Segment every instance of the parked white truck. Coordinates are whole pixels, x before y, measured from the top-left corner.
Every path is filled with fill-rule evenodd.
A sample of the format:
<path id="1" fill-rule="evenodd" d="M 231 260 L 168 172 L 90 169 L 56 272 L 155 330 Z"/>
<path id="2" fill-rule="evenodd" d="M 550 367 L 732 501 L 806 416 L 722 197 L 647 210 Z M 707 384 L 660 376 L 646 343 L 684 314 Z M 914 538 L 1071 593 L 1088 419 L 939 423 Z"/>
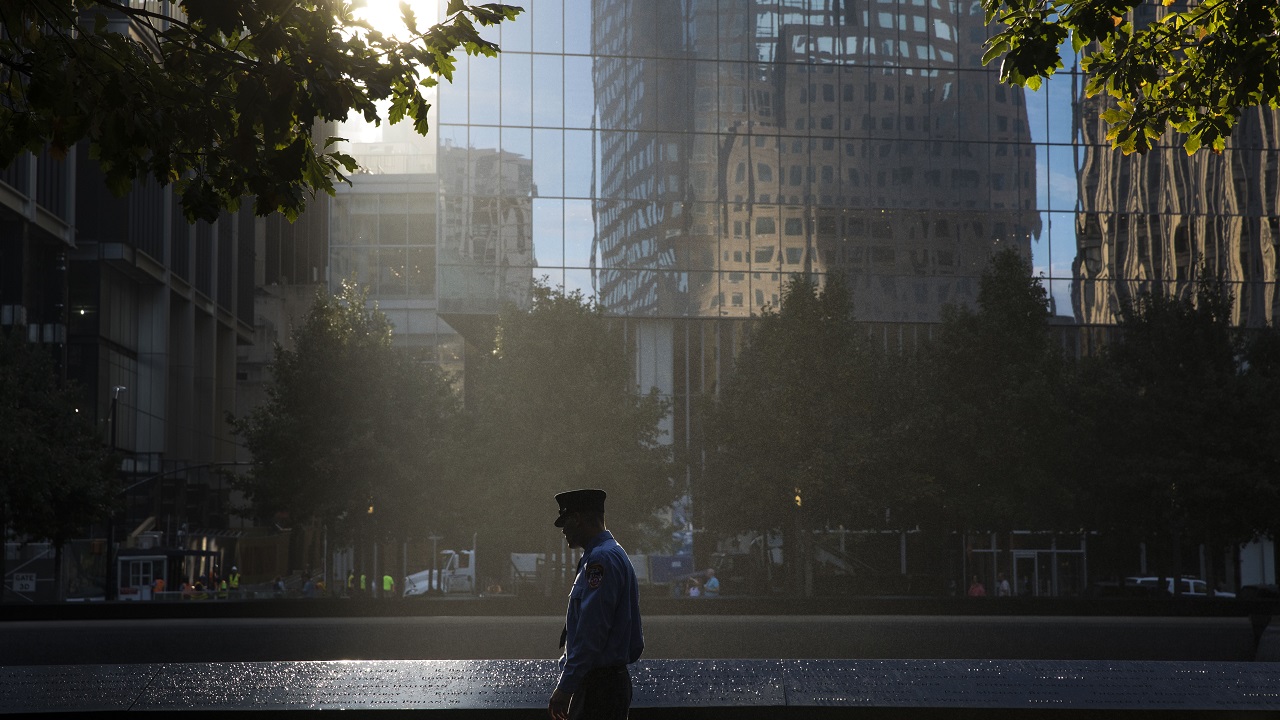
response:
<path id="1" fill-rule="evenodd" d="M 425 594 L 432 591 L 438 591 L 446 594 L 455 593 L 474 593 L 476 589 L 475 560 L 475 549 L 467 550 L 444 550 L 439 553 L 439 568 L 429 569 L 405 577 L 403 596 L 407 597 Z"/>

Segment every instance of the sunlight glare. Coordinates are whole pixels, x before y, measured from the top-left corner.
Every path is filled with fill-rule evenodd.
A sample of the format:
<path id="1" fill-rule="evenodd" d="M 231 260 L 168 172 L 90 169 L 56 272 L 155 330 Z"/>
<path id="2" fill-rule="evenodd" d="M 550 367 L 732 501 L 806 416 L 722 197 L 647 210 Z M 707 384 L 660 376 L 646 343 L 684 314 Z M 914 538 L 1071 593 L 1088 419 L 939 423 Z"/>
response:
<path id="1" fill-rule="evenodd" d="M 390 37 L 401 39 L 408 33 L 401 17 L 400 0 L 364 0 L 363 7 L 358 7 L 353 14 L 364 19 L 376 30 Z M 438 0 L 406 0 L 417 17 L 419 29 L 424 29 L 437 23 Z"/>

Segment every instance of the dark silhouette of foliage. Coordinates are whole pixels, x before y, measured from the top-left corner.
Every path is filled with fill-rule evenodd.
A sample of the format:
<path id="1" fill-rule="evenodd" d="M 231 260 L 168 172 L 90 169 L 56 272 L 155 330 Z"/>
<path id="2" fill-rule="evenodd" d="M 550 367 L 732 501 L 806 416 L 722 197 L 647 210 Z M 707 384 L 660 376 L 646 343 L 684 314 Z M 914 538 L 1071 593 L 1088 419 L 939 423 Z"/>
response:
<path id="1" fill-rule="evenodd" d="M 316 123 L 346 120 L 352 112 L 373 123 L 383 120 L 378 102 L 389 101 L 386 119 L 393 123 L 409 119 L 420 134 L 428 132 L 429 92 L 441 78 L 452 79 L 455 51 L 494 56 L 498 46 L 482 38 L 478 28 L 514 18 L 522 9 L 502 4 L 473 5 L 449 0 L 444 23 L 423 27 L 405 4 L 402 12 L 411 36 L 404 40 L 389 37 L 352 16 L 354 5 L 347 0 L 215 0 L 178 0 L 179 17 L 165 17 L 138 3 L 125 0 L 24 0 L 0 4 L 0 168 L 10 165 L 20 153 L 49 147 L 59 156 L 84 139 L 114 192 L 121 195 L 146 176 L 177 187 L 187 219 L 215 220 L 223 209 L 235 209 L 245 196 L 254 196 L 257 215 L 280 211 L 293 220 L 316 191 L 334 192 L 333 182 L 358 169 L 353 158 L 333 148 L 334 138 L 313 140 Z"/>
<path id="2" fill-rule="evenodd" d="M 1041 282 L 1031 274 L 1029 263 L 1015 250 L 997 252 L 982 277 L 976 309 L 952 306 L 944 309 L 943 322 L 925 356 L 927 393 L 922 404 L 917 443 L 927 472 L 938 485 L 941 519 L 953 528 L 986 531 L 1080 527 L 1070 508 L 1070 489 L 1064 486 L 1058 471 L 1064 463 L 1067 408 L 1063 400 L 1068 368 L 1060 350 L 1050 342 L 1048 296 Z"/>
<path id="3" fill-rule="evenodd" d="M 459 473 L 469 481 L 467 492 L 454 499 L 460 523 L 480 531 L 481 543 L 509 551 L 534 551 L 562 545 L 552 524 L 556 511 L 553 494 L 568 489 L 596 486 L 608 492 L 607 523 L 631 549 L 656 521 L 654 512 L 670 506 L 678 494 L 671 475 L 670 448 L 661 442 L 668 403 L 655 392 L 636 388 L 629 348 L 621 325 L 606 318 L 597 305 L 576 292 L 567 292 L 536 283 L 528 309 L 509 306 L 500 313 L 494 344 L 468 375 L 468 440 L 460 447 L 465 456 L 458 458 Z M 505 563 L 497 553 L 489 559 Z"/>
<path id="4" fill-rule="evenodd" d="M 1095 451 L 1101 460 L 1087 491 L 1097 504 L 1096 526 L 1144 539 L 1166 552 L 1160 562 L 1171 574 L 1179 571 L 1178 550 L 1185 541 L 1231 546 L 1274 531 L 1280 495 L 1276 480 L 1277 456 L 1276 433 L 1278 388 L 1274 362 L 1275 333 L 1269 329 L 1249 342 L 1229 326 L 1232 298 L 1220 279 L 1203 278 L 1193 297 L 1144 294 L 1123 310 L 1120 339 L 1107 351 L 1091 408 L 1098 422 Z"/>
<path id="5" fill-rule="evenodd" d="M 75 389 L 59 384 L 52 361 L 45 349 L 25 341 L 22 329 L 0 330 L 0 540 L 6 537 L 6 529 L 21 538 L 53 543 L 57 560 L 66 542 L 87 532 L 91 524 L 105 519 L 118 500 L 119 484 L 116 456 L 104 445 L 87 413 L 80 412 Z"/>
<path id="6" fill-rule="evenodd" d="M 232 423 L 252 453 L 254 467 L 237 482 L 261 518 L 270 520 L 284 513 L 294 522 L 320 520 L 341 531 L 358 531 L 378 537 L 399 537 L 426 530 L 437 505 L 431 499 L 443 484 L 441 454 L 450 441 L 449 432 L 459 407 L 451 385 L 435 367 L 418 363 L 392 345 L 392 328 L 384 313 L 368 307 L 367 292 L 345 282 L 337 297 L 320 291 L 311 310 L 292 334 L 293 348 L 276 347 L 266 402 Z"/>
<path id="7" fill-rule="evenodd" d="M 809 562 L 808 539 L 813 529 L 843 525 L 862 528 L 883 526 L 886 508 L 896 508 L 901 515 L 930 491 L 923 479 L 903 457 L 909 451 L 903 442 L 910 428 L 901 406 L 914 389 L 904 371 L 911 360 L 869 348 L 855 322 L 850 294 L 842 281 L 831 276 L 821 289 L 807 276 L 795 276 L 785 285 L 781 307 L 756 319 L 713 408 L 708 439 L 707 469 L 695 495 L 698 517 L 713 538 L 778 529 L 786 534 L 788 551 L 783 554 L 792 587 L 802 587 L 803 564 Z"/>

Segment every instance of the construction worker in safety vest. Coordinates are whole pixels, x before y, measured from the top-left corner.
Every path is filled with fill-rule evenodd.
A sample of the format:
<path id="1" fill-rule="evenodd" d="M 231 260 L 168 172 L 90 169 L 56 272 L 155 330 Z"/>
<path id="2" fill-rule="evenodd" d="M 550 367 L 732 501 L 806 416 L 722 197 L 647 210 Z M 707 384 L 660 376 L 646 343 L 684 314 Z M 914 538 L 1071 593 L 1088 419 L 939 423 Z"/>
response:
<path id="1" fill-rule="evenodd" d="M 382 590 L 385 598 L 393 598 L 395 590 L 395 582 L 392 576 L 388 574 L 384 574 L 382 581 Z"/>
<path id="2" fill-rule="evenodd" d="M 356 578 L 354 569 L 350 570 L 349 571 L 346 582 L 346 593 L 348 597 L 354 594 Z"/>
<path id="3" fill-rule="evenodd" d="M 228 583 L 231 596 L 235 597 L 239 597 L 240 579 L 240 574 L 238 570 L 238 567 L 233 565 L 228 579 Z"/>
<path id="4" fill-rule="evenodd" d="M 359 576 L 359 587 L 361 595 L 367 595 L 370 589 L 368 583 L 367 575 L 362 571 Z"/>

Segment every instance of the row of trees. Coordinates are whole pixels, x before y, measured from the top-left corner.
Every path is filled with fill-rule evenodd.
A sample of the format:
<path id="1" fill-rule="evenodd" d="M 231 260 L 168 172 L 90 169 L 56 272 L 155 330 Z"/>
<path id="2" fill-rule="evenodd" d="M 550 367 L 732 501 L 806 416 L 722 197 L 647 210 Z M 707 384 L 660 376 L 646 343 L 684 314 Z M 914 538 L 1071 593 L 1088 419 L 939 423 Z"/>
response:
<path id="1" fill-rule="evenodd" d="M 1126 310 L 1114 339 L 1101 353 L 1077 359 L 1053 339 L 1046 293 L 1017 253 L 997 254 L 982 281 L 976 309 L 948 308 L 929 341 L 905 351 L 888 348 L 856 320 L 849 292 L 835 279 L 820 288 L 804 276 L 791 280 L 780 308 L 757 319 L 717 398 L 710 399 L 695 461 L 695 510 L 708 540 L 747 531 L 782 530 L 801 560 L 810 529 L 839 525 L 864 528 L 929 526 L 949 530 L 1101 530 L 1167 549 L 1164 567 L 1177 571 L 1177 550 L 1187 541 L 1222 547 L 1274 532 L 1280 512 L 1280 335 L 1273 328 L 1244 334 L 1229 327 L 1231 298 L 1221 283 L 1204 279 L 1191 297 L 1146 295 Z M 237 481 L 262 519 L 323 523 L 337 539 L 355 542 L 420 538 L 433 531 L 461 543 L 478 530 L 494 561 L 507 551 L 545 549 L 560 544 L 550 525 L 555 491 L 595 485 L 611 492 L 610 518 L 634 546 L 661 549 L 668 532 L 656 515 L 685 490 L 660 427 L 670 408 L 655 391 L 637 392 L 631 376 L 632 349 L 622 328 L 580 295 L 537 286 L 528 309 L 508 308 L 498 318 L 494 340 L 470 365 L 465 409 L 453 378 L 393 347 L 391 325 L 358 288 L 346 285 L 335 297 L 321 292 L 287 348 L 277 347 L 267 402 L 233 423 L 255 457 L 253 471 Z M 57 387 L 48 354 L 7 333 L 0 344 L 0 526 L 21 535 L 61 544 L 107 513 L 120 492 L 111 457 L 95 428 L 75 413 L 74 391 Z"/>
<path id="2" fill-rule="evenodd" d="M 1280 335 L 1273 328 L 1245 335 L 1229 327 L 1232 298 L 1222 283 L 1205 278 L 1191 296 L 1146 295 L 1127 309 L 1113 341 L 1101 352 L 1078 360 L 1053 339 L 1047 293 L 1018 253 L 996 254 L 982 281 L 976 309 L 949 307 L 930 340 L 906 352 L 887 348 L 855 323 L 849 292 L 834 279 L 820 289 L 804 277 L 791 280 L 780 309 L 760 317 L 706 423 L 709 458 L 701 485 L 702 521 L 716 536 L 774 528 L 792 533 L 801 544 L 807 530 L 824 526 L 883 527 L 888 508 L 897 527 L 929 526 L 950 530 L 1103 530 L 1165 549 L 1163 568 L 1176 573 L 1178 548 L 1188 541 L 1223 547 L 1280 529 Z"/>
<path id="3" fill-rule="evenodd" d="M 1243 334 L 1229 327 L 1231 297 L 1220 282 L 1204 279 L 1190 296 L 1145 295 L 1125 313 L 1105 350 L 1079 359 L 1054 339 L 1046 291 L 1017 252 L 994 255 L 974 308 L 949 307 L 929 340 L 905 350 L 888 347 L 856 319 L 849 291 L 833 278 L 821 289 L 805 276 L 790 280 L 781 307 L 758 318 L 719 395 L 710 399 L 695 453 L 695 512 L 708 540 L 767 530 L 784 531 L 795 579 L 815 528 L 930 527 L 948 531 L 1099 530 L 1165 550 L 1157 566 L 1177 573 L 1179 548 L 1189 542 L 1224 547 L 1275 531 L 1280 508 L 1280 335 L 1271 329 Z M 621 328 L 582 296 L 538 286 L 529 309 L 507 308 L 498 319 L 494 342 L 469 368 L 467 405 L 462 407 L 452 379 L 392 348 L 390 325 L 357 288 L 346 286 L 337 297 L 322 296 L 294 335 L 294 349 L 277 349 L 269 402 L 235 423 L 254 455 L 255 469 L 240 482 L 258 512 L 320 522 L 352 540 L 419 538 L 433 530 L 461 543 L 477 531 L 498 562 L 506 551 L 546 549 L 559 543 L 549 523 L 555 491 L 593 485 L 610 491 L 611 524 L 623 527 L 633 546 L 660 550 L 666 529 L 654 516 L 684 491 L 659 428 L 669 408 L 656 392 L 638 393 L 631 379 L 631 352 Z"/>
<path id="4" fill-rule="evenodd" d="M 631 382 L 629 352 L 623 332 L 581 295 L 536 286 L 528 309 L 509 307 L 499 315 L 494 341 L 469 368 L 467 407 L 462 407 L 454 378 L 392 346 L 392 325 L 357 286 L 344 285 L 336 297 L 321 293 L 303 322 L 294 331 L 292 348 L 276 347 L 267 402 L 233 423 L 254 457 L 253 470 L 237 482 L 263 520 L 286 513 L 293 523 L 319 522 L 338 538 L 351 542 L 396 541 L 441 533 L 452 543 L 465 543 L 477 532 L 488 560 L 505 569 L 502 553 L 559 547 L 560 540 L 553 527 L 555 492 L 578 487 L 601 487 L 610 493 L 611 523 L 633 530 L 653 527 L 653 512 L 674 501 L 669 452 L 658 430 L 668 408 L 655 392 L 637 393 Z"/>

